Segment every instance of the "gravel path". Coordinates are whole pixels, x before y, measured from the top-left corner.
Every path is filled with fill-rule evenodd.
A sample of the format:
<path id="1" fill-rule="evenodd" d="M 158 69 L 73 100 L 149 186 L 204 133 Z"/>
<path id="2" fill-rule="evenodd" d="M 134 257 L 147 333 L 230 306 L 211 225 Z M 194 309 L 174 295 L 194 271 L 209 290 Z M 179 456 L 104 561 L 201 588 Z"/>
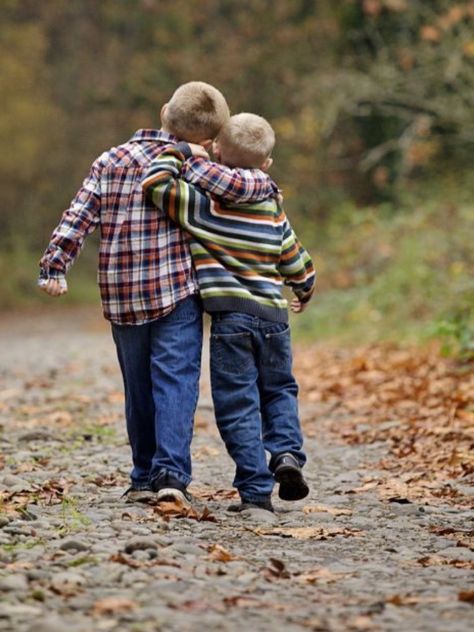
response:
<path id="1" fill-rule="evenodd" d="M 170 515 L 152 505 L 126 504 L 120 496 L 126 486 L 130 459 L 124 429 L 120 378 L 108 328 L 95 311 L 64 312 L 55 306 L 43 314 L 0 320 L 0 465 L 0 630 L 46 632 L 237 630 L 335 631 L 472 631 L 474 591 L 473 510 L 436 505 L 391 502 L 380 499 L 371 483 L 375 471 L 369 467 L 384 455 L 384 444 L 349 446 L 331 441 L 317 425 L 319 409 L 302 401 L 302 414 L 310 431 L 306 446 L 309 457 L 306 473 L 312 492 L 306 500 L 293 504 L 275 500 L 276 516 L 258 511 L 240 517 L 225 511 L 232 498 L 232 467 L 214 427 L 207 380 L 204 374 L 193 449 L 195 481 L 190 489 L 196 497 L 196 511 L 186 517 Z"/>

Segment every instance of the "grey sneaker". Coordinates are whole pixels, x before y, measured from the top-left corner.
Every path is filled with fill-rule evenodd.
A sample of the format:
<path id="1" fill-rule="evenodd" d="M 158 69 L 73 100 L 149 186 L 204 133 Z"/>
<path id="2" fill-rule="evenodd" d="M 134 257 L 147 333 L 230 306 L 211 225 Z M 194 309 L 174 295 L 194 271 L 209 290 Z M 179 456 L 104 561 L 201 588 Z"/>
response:
<path id="1" fill-rule="evenodd" d="M 268 500 L 256 502 L 252 502 L 242 501 L 238 504 L 232 504 L 228 506 L 227 511 L 232 512 L 239 513 L 251 509 L 262 509 L 274 513 L 274 508 L 272 504 L 270 497 Z"/>
<path id="2" fill-rule="evenodd" d="M 296 501 L 305 498 L 309 492 L 309 487 L 303 476 L 301 467 L 295 457 L 290 453 L 283 453 L 274 458 L 273 471 L 275 480 L 280 484 L 279 489 L 279 497 L 284 500 L 291 501 Z"/>
<path id="3" fill-rule="evenodd" d="M 126 503 L 132 503 L 137 502 L 146 503 L 156 497 L 152 490 L 150 486 L 146 485 L 142 486 L 137 486 L 133 484 L 124 492 L 122 496 L 125 500 Z"/>
<path id="4" fill-rule="evenodd" d="M 151 490 L 155 493 L 155 497 L 158 502 L 178 502 L 184 507 L 191 507 L 192 497 L 187 491 L 185 485 L 178 479 L 171 474 L 163 472 L 151 481 Z"/>

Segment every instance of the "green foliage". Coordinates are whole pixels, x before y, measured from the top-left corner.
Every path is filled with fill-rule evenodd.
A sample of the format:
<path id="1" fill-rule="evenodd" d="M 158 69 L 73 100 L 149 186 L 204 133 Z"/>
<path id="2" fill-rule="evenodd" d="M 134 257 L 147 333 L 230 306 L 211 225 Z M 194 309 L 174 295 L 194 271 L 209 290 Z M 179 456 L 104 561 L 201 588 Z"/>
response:
<path id="1" fill-rule="evenodd" d="M 363 209 L 342 207 L 335 213 L 318 239 L 319 244 L 315 260 L 320 273 L 320 289 L 303 315 L 292 318 L 296 337 L 310 337 L 323 340 L 336 338 L 350 343 L 383 339 L 417 341 L 442 334 L 449 337 L 451 350 L 468 356 L 473 340 L 473 321 L 474 293 L 472 287 L 472 272 L 474 268 L 474 255 L 470 245 L 474 237 L 474 215 L 472 205 L 453 206 L 442 202 L 407 200 L 397 213 L 388 205 Z"/>
<path id="2" fill-rule="evenodd" d="M 454 305 L 433 324 L 433 334 L 439 337 L 443 340 L 443 345 L 442 350 L 449 355 L 455 355 L 463 360 L 469 361 L 474 360 L 474 284 L 472 280 L 467 282 L 459 299 L 458 303 Z"/>

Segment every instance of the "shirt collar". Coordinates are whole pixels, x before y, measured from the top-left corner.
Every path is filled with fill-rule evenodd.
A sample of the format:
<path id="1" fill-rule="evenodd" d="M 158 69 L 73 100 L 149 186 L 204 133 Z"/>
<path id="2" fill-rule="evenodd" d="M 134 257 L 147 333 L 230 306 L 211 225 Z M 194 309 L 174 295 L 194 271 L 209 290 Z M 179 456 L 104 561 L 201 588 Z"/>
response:
<path id="1" fill-rule="evenodd" d="M 129 142 L 152 141 L 164 143 L 175 143 L 179 140 L 176 137 L 162 130 L 152 129 L 138 129 L 130 139 Z"/>

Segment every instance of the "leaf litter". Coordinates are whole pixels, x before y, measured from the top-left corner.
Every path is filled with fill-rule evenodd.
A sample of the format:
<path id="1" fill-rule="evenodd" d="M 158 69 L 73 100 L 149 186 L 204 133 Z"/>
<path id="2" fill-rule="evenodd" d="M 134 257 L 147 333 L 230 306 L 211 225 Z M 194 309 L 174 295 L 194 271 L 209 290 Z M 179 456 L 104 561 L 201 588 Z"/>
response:
<path id="1" fill-rule="evenodd" d="M 471 486 L 474 482 L 474 374 L 473 367 L 442 356 L 436 346 L 424 348 L 405 348 L 389 343 L 344 350 L 317 346 L 299 349 L 295 357 L 295 370 L 301 389 L 302 399 L 324 410 L 324 415 L 315 415 L 305 423 L 306 435 L 315 436 L 323 429 L 331 434 L 333 439 L 355 444 L 387 443 L 388 455 L 372 466 L 388 474 L 351 491 L 356 494 L 375 487 L 381 496 L 391 502 L 416 501 L 435 502 L 439 500 L 460 506 L 469 506 L 473 500 L 456 485 Z"/>

